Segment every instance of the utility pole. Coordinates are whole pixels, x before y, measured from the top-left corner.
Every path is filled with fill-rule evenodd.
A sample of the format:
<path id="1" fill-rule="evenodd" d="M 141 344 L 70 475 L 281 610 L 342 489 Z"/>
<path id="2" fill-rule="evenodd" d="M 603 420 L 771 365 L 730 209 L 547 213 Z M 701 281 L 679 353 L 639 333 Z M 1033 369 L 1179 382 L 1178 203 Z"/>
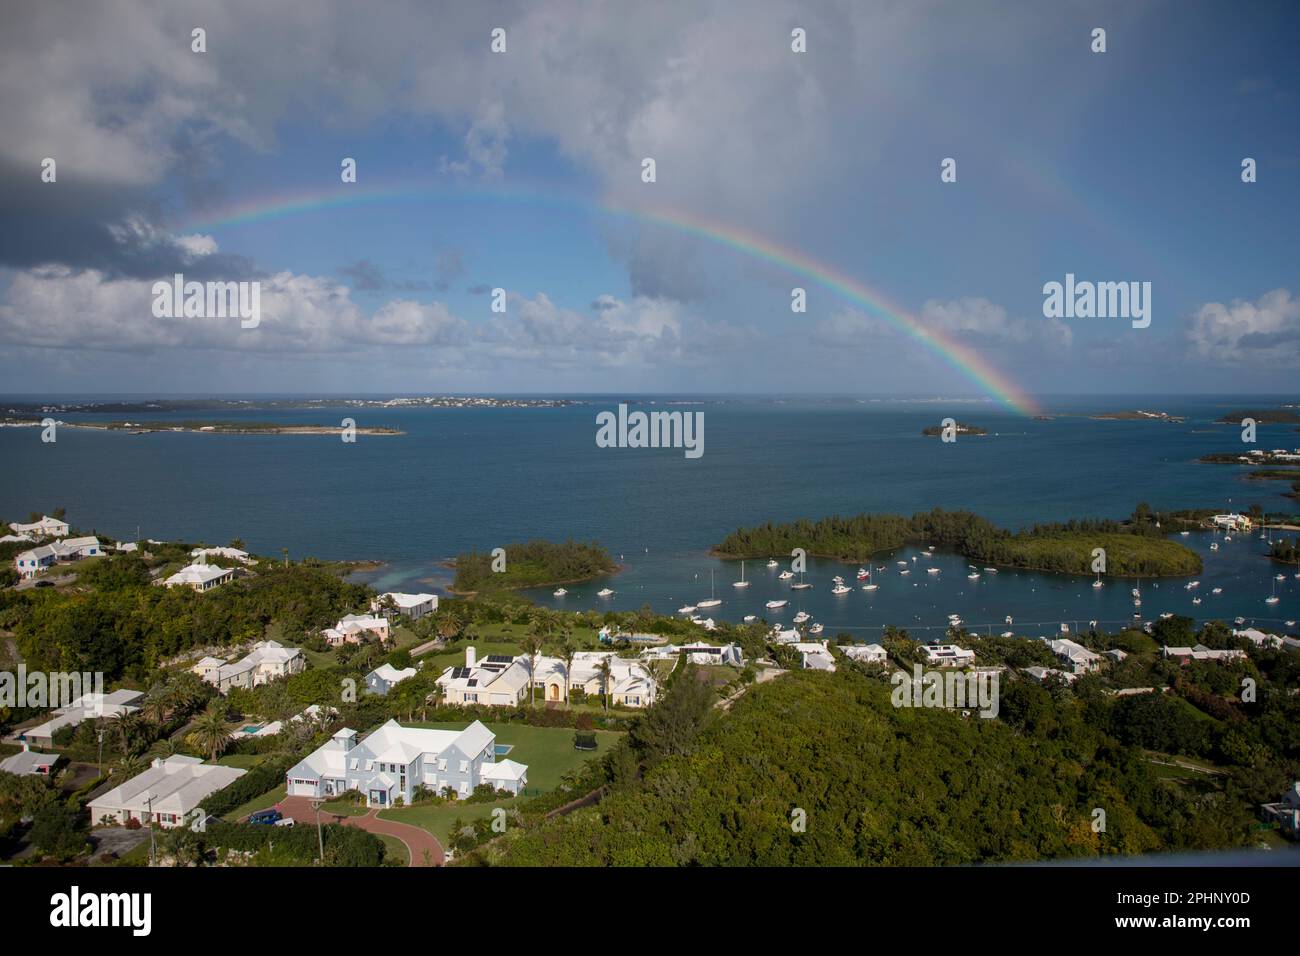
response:
<path id="1" fill-rule="evenodd" d="M 319 862 L 323 867 L 323 833 L 320 820 L 320 811 L 323 801 L 319 799 L 312 799 L 310 804 L 315 812 L 318 834 L 319 858 Z"/>
<path id="2" fill-rule="evenodd" d="M 155 836 L 154 817 L 152 811 L 152 802 L 155 796 L 151 793 L 146 796 L 146 802 L 149 818 L 148 823 L 150 830 L 150 867 L 156 866 L 156 849 Z"/>

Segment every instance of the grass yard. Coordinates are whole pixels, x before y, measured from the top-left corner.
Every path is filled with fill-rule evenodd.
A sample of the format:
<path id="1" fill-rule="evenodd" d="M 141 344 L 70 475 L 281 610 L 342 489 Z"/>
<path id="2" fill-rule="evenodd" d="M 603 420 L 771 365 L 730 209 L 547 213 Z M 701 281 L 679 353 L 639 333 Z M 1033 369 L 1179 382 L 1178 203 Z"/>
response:
<path id="1" fill-rule="evenodd" d="M 453 802 L 438 804 L 422 804 L 407 808 L 381 810 L 378 815 L 382 819 L 418 826 L 434 834 L 444 848 L 451 845 L 451 831 L 456 820 L 468 823 L 490 816 L 494 808 L 511 806 L 513 799 L 489 803 L 473 803 L 469 804 Z"/>
<path id="2" fill-rule="evenodd" d="M 564 774 L 579 767 L 589 759 L 602 755 L 617 741 L 621 733 L 613 731 L 594 731 L 597 741 L 597 750 L 585 752 L 575 750 L 573 744 L 574 730 L 570 728 L 555 728 L 531 726 L 518 723 L 500 723 L 492 722 L 485 725 L 497 736 L 497 744 L 512 745 L 512 750 L 504 757 L 528 766 L 528 790 L 550 791 L 558 787 Z M 467 726 L 466 722 L 416 723 L 411 726 L 459 730 Z"/>
<path id="3" fill-rule="evenodd" d="M 256 811 L 272 807 L 281 801 L 286 795 L 286 787 L 283 783 L 274 789 L 256 797 L 239 806 L 223 817 L 228 822 L 236 822 L 241 818 Z"/>
<path id="4" fill-rule="evenodd" d="M 382 842 L 386 848 L 385 857 L 385 862 L 408 867 L 410 860 L 410 854 L 405 844 L 395 837 L 385 834 L 375 834 Z"/>

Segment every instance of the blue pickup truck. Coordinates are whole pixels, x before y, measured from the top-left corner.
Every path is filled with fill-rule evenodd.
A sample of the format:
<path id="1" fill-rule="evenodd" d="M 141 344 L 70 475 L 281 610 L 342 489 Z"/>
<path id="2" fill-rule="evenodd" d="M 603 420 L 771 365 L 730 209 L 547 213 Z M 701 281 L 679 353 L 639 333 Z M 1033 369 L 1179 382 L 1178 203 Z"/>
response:
<path id="1" fill-rule="evenodd" d="M 282 813 L 277 809 L 271 808 L 252 813 L 248 819 L 248 824 L 259 825 L 276 825 L 282 818 Z"/>

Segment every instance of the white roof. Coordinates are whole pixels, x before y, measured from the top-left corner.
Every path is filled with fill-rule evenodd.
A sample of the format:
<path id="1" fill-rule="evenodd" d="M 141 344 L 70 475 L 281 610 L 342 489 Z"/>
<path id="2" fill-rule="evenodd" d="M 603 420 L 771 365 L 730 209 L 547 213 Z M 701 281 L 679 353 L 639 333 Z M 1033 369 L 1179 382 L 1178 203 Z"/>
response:
<path id="1" fill-rule="evenodd" d="M 356 733 L 346 729 L 335 734 L 334 738 L 288 771 L 289 778 L 321 779 L 325 777 L 343 778 L 348 770 L 365 773 L 370 762 L 410 764 L 423 754 L 439 755 L 454 746 L 469 758 L 493 746 L 495 735 L 477 720 L 461 731 L 402 726 L 392 718 L 349 750 L 344 750 L 340 743 L 345 742 Z"/>
<path id="2" fill-rule="evenodd" d="M 129 810 L 146 813 L 150 808 L 148 797 L 152 796 L 152 811 L 158 813 L 186 814 L 197 807 L 202 800 L 244 775 L 246 771 L 238 768 L 203 764 L 199 758 L 177 755 L 164 759 L 156 759 L 149 769 L 90 802 L 92 821 L 96 820 L 96 810 Z"/>
<path id="3" fill-rule="evenodd" d="M 51 766 L 59 759 L 58 755 L 52 755 L 30 750 L 25 750 L 0 760 L 0 771 L 6 772 L 17 775 L 35 773 L 40 766 Z"/>
<path id="4" fill-rule="evenodd" d="M 167 586 L 186 584 L 205 584 L 223 577 L 229 575 L 230 571 L 214 565 L 198 564 L 192 564 L 182 568 L 167 578 L 164 582 Z"/>
<path id="5" fill-rule="evenodd" d="M 368 676 L 377 676 L 391 684 L 396 683 L 414 676 L 418 673 L 414 666 L 399 670 L 388 663 L 384 663 L 373 670 Z"/>
<path id="6" fill-rule="evenodd" d="M 480 778 L 485 781 L 497 781 L 518 782 L 524 778 L 527 770 L 526 766 L 508 759 L 504 759 L 493 763 L 483 763 L 480 772 Z"/>
<path id="7" fill-rule="evenodd" d="M 423 593 L 415 594 L 396 592 L 387 592 L 379 596 L 381 600 L 386 597 L 391 599 L 400 608 L 413 608 L 429 602 L 435 599 L 436 595 Z"/>

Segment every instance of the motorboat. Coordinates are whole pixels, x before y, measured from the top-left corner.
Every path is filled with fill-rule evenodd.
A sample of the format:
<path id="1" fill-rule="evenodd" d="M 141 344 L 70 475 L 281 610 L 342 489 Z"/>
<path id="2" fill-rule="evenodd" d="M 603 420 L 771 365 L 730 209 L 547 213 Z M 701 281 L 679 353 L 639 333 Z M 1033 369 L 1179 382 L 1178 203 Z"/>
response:
<path id="1" fill-rule="evenodd" d="M 778 576 L 780 580 L 788 580 L 794 577 L 794 572 L 787 570 L 781 572 Z"/>
<path id="2" fill-rule="evenodd" d="M 568 593 L 566 588 L 561 587 L 557 589 L 553 592 L 553 596 L 558 598 L 564 596 Z"/>
<path id="3" fill-rule="evenodd" d="M 1222 587 L 1214 587 L 1211 592 L 1213 595 L 1217 595 L 1221 594 L 1223 590 Z"/>
<path id="4" fill-rule="evenodd" d="M 678 613 L 685 614 L 693 614 L 697 609 L 697 607 L 692 605 L 688 605 L 682 607 L 678 609 Z"/>
<path id="5" fill-rule="evenodd" d="M 774 559 L 770 559 L 765 565 L 769 568 L 778 567 L 778 562 Z"/>
<path id="6" fill-rule="evenodd" d="M 751 614 L 743 616 L 743 622 L 747 624 L 754 623 L 757 619 L 756 615 Z"/>
<path id="7" fill-rule="evenodd" d="M 864 579 L 870 576 L 870 573 L 868 569 L 860 567 L 857 572 L 857 578 L 860 580 Z"/>
<path id="8" fill-rule="evenodd" d="M 805 611 L 800 611 L 794 616 L 793 621 L 796 624 L 800 624 L 808 621 L 812 616 Z"/>
<path id="9" fill-rule="evenodd" d="M 783 608 L 788 604 L 788 600 L 773 600 L 766 602 L 766 608 L 772 610 Z"/>
<path id="10" fill-rule="evenodd" d="M 607 588 L 603 588 L 597 592 L 597 597 L 607 597 L 611 596 L 615 592 L 611 589 Z"/>
<path id="11" fill-rule="evenodd" d="M 942 569 L 935 567 L 927 568 L 927 574 L 939 574 Z"/>
<path id="12" fill-rule="evenodd" d="M 809 628 L 809 633 L 814 635 L 821 634 L 824 630 L 824 625 L 820 623 L 816 623 Z"/>
<path id="13" fill-rule="evenodd" d="M 840 595 L 848 593 L 853 589 L 841 583 L 831 589 L 831 594 Z"/>
<path id="14" fill-rule="evenodd" d="M 879 588 L 875 583 L 870 583 L 863 585 L 861 589 L 865 591 L 873 591 Z"/>

